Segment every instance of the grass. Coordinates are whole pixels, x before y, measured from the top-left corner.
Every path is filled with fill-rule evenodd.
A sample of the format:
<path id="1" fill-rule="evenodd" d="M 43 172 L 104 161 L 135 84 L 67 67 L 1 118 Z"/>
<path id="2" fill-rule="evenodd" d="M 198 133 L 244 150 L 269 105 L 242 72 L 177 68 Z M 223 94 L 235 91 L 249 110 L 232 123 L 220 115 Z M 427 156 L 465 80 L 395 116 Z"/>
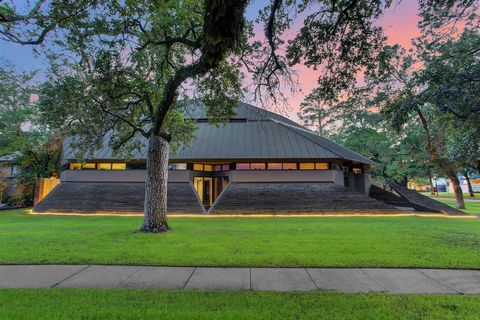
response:
<path id="1" fill-rule="evenodd" d="M 462 211 L 468 214 L 473 214 L 480 215 L 480 201 L 476 202 L 465 202 L 465 205 L 466 209 L 459 209 Z M 455 208 L 456 203 L 455 200 L 438 200 L 438 201 L 448 205 Z"/>
<path id="2" fill-rule="evenodd" d="M 477 319 L 480 312 L 480 296 L 440 295 L 392 295 L 379 293 L 359 294 L 347 294 L 327 292 L 281 293 L 244 291 L 234 292 L 166 291 L 142 290 L 102 290 L 80 289 L 0 289 L 0 319 L 188 319 Z"/>
<path id="3" fill-rule="evenodd" d="M 455 195 L 454 193 L 446 192 L 439 192 L 438 195 L 438 197 L 436 193 L 433 195 L 429 192 L 421 192 L 423 195 L 434 198 L 450 198 L 455 199 Z M 469 193 L 463 193 L 464 199 L 475 199 L 480 200 L 480 193 L 475 193 L 475 197 L 470 197 Z"/>
<path id="4" fill-rule="evenodd" d="M 195 266 L 241 266 L 264 267 L 268 266 L 289 267 L 301 266 L 322 267 L 421 267 L 444 268 L 469 268 L 480 269 L 480 220 L 409 217 L 387 217 L 369 218 L 365 217 L 305 218 L 176 218 L 169 219 L 173 230 L 163 234 L 144 234 L 137 231 L 141 223 L 141 217 L 44 216 L 24 214 L 24 210 L 11 210 L 0 214 L 0 264 L 110 264 Z"/>

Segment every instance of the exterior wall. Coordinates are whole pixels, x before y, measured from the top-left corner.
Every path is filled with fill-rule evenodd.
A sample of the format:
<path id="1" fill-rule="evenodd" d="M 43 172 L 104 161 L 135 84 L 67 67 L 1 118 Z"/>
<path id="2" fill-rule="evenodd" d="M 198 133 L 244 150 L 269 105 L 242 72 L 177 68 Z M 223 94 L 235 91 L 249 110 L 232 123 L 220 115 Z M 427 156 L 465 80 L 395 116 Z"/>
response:
<path id="1" fill-rule="evenodd" d="M 365 194 L 365 184 L 364 175 L 362 174 L 355 174 L 353 175 L 354 179 L 354 190 L 361 193 Z"/>
<path id="2" fill-rule="evenodd" d="M 259 171 L 228 171 L 223 174 L 229 177 L 230 182 L 335 182 L 339 179 L 338 176 L 342 172 L 331 170 L 306 170 L 278 171 Z"/>
<path id="3" fill-rule="evenodd" d="M 347 189 L 354 192 L 355 188 L 354 174 L 350 172 L 344 172 L 344 176 L 345 180 L 348 180 L 348 185 L 346 184 L 344 184 Z"/>
<path id="4" fill-rule="evenodd" d="M 185 182 L 192 181 L 194 176 L 213 176 L 228 176 L 230 182 L 260 182 L 264 181 L 271 182 L 333 182 L 343 186 L 343 172 L 333 170 L 291 171 L 242 171 L 210 172 L 196 172 L 188 170 L 179 170 L 177 171 L 169 171 L 169 182 Z M 144 182 L 146 170 L 120 170 L 116 171 L 104 170 L 66 170 L 61 173 L 60 178 L 62 182 L 112 182 L 116 181 L 121 182 Z"/>
<path id="5" fill-rule="evenodd" d="M 39 178 L 37 182 L 35 190 L 34 201 L 34 206 L 44 199 L 59 183 L 60 185 L 60 179 L 52 178 Z"/>
<path id="6" fill-rule="evenodd" d="M 372 183 L 372 181 L 371 174 L 367 173 L 362 175 L 364 176 L 365 189 L 365 194 L 368 195 L 370 194 L 370 190 Z"/>
<path id="7" fill-rule="evenodd" d="M 63 182 L 145 182 L 146 172 L 145 170 L 120 170 L 116 171 L 104 170 L 65 170 L 60 175 L 60 180 Z M 193 172 L 185 170 L 186 171 L 169 171 L 168 177 L 168 181 L 173 182 L 188 182 L 193 180 Z"/>
<path id="8" fill-rule="evenodd" d="M 366 195 L 369 195 L 371 184 L 372 184 L 371 179 L 371 175 L 366 173 L 362 174 L 355 174 L 351 172 L 343 174 L 347 177 L 348 177 L 349 181 L 349 187 L 347 187 L 348 190 L 353 191 L 359 192 Z"/>
<path id="9" fill-rule="evenodd" d="M 334 183 L 341 186 L 344 186 L 344 175 L 342 171 L 334 171 Z"/>

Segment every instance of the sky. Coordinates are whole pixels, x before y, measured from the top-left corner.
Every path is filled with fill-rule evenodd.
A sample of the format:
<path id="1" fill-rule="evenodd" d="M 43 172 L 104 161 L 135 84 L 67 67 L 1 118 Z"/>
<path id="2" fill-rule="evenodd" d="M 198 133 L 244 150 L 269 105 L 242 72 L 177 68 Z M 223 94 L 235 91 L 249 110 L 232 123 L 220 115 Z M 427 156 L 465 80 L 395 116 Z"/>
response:
<path id="1" fill-rule="evenodd" d="M 417 37 L 419 33 L 417 25 L 419 19 L 417 15 L 418 12 L 417 1 L 411 0 L 404 0 L 397 5 L 387 10 L 379 23 L 385 29 L 385 33 L 388 38 L 388 43 L 393 44 L 397 43 L 409 48 L 411 39 Z M 9 60 L 19 71 L 34 70 L 40 70 L 40 76 L 47 68 L 47 62 L 42 56 L 35 56 L 31 47 L 0 42 L 0 59 Z M 275 110 L 295 121 L 299 121 L 297 114 L 301 103 L 306 95 L 317 85 L 318 73 L 302 65 L 297 65 L 292 68 L 297 72 L 299 81 L 299 91 L 294 94 L 287 93 L 288 103 L 287 107 L 283 107 Z M 252 2 L 247 10 L 247 19 L 254 19 L 259 9 L 265 5 L 265 2 L 261 0 L 256 0 Z M 296 22 L 292 29 L 293 33 L 303 21 L 300 17 Z M 19 5 L 25 0 L 18 0 Z M 261 32 L 261 28 L 258 28 L 257 32 Z"/>

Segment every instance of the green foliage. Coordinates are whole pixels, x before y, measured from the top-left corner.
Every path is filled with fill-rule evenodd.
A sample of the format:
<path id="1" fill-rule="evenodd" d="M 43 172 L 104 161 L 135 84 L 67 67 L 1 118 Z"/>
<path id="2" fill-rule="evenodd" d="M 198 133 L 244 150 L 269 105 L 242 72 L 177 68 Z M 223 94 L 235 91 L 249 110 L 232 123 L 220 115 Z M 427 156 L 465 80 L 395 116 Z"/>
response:
<path id="1" fill-rule="evenodd" d="M 91 12 L 65 25 L 66 37 L 56 42 L 64 51 L 65 55 L 58 52 L 51 55 L 52 67 L 50 80 L 42 86 L 40 93 L 40 104 L 44 121 L 53 126 L 63 128 L 67 134 L 77 137 L 72 146 L 78 148 L 78 158 L 87 157 L 106 142 L 111 146 L 117 156 L 128 158 L 133 151 L 142 147 L 146 138 L 153 134 L 161 134 L 171 140 L 173 151 L 193 138 L 195 127 L 186 117 L 187 101 L 193 97 L 203 102 L 211 122 L 224 121 L 230 117 L 241 94 L 240 73 L 236 67 L 226 62 L 226 58 L 236 46 L 229 37 L 241 38 L 238 34 L 244 31 L 241 23 L 230 30 L 222 30 L 225 34 L 216 36 L 213 28 L 208 35 L 205 31 L 213 21 L 203 21 L 207 10 L 226 10 L 217 7 L 207 8 L 207 4 L 198 1 L 166 2 L 145 1 L 120 4 L 100 0 Z M 220 50 L 222 40 L 226 48 Z"/>
<path id="2" fill-rule="evenodd" d="M 8 181 L 0 180 L 0 204 L 3 203 L 5 192 L 7 188 L 8 185 L 7 182 Z"/>
<path id="3" fill-rule="evenodd" d="M 301 0 L 300 13 L 314 6 L 313 13 L 308 15 L 300 31 L 288 45 L 287 57 L 290 65 L 294 65 L 301 62 L 308 66 L 320 71 L 319 84 L 318 89 L 326 99 L 334 99 L 340 92 L 353 87 L 357 82 L 356 75 L 365 67 L 371 64 L 377 53 L 383 46 L 385 39 L 382 28 L 374 22 L 382 15 L 383 11 L 391 5 L 392 0 L 329 1 L 313 1 Z"/>
<path id="4" fill-rule="evenodd" d="M 0 155 L 13 155 L 16 163 L 20 167 L 20 171 L 16 178 L 16 195 L 9 201 L 17 205 L 32 205 L 36 179 L 43 177 L 50 177 L 52 172 L 58 172 L 60 164 L 61 138 L 56 131 L 49 128 L 40 119 L 34 96 L 37 88 L 31 84 L 35 73 L 17 73 L 10 64 L 5 63 L 0 66 Z"/>

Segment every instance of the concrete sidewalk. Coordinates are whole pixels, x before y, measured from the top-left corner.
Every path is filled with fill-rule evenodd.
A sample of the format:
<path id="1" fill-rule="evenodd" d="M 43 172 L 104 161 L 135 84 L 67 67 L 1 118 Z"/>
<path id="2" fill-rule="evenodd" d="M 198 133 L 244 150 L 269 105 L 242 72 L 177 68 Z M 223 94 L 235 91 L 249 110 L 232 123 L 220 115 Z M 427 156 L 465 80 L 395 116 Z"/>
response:
<path id="1" fill-rule="evenodd" d="M 416 269 L 377 269 L 361 268 L 357 269 L 321 268 L 225 268 L 179 267 L 121 266 L 77 265 L 13 265 L 11 266 L 0 266 L 0 288 L 48 288 L 52 287 L 69 288 L 142 288 L 204 290 L 239 290 L 286 291 L 331 290 L 343 292 L 379 292 L 402 293 L 441 293 L 464 294 L 480 294 L 480 270 Z"/>

